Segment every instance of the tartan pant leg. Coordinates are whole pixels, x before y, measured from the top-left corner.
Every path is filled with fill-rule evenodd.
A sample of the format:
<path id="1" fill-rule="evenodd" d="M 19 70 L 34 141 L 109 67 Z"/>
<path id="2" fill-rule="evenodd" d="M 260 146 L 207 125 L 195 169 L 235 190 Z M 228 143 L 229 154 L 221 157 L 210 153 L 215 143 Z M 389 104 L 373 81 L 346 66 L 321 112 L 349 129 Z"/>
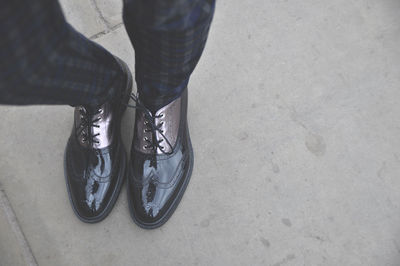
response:
<path id="1" fill-rule="evenodd" d="M 0 104 L 15 104 L 19 105 L 32 104 L 51 104 L 90 105 L 97 106 L 113 96 L 117 88 L 122 85 L 123 73 L 114 57 L 102 47 L 87 39 L 75 30 L 66 22 L 58 2 L 53 0 L 20 0 L 16 1 L 0 1 Z"/>
<path id="2" fill-rule="evenodd" d="M 124 6 L 123 19 L 129 36 L 135 50 L 135 67 L 136 81 L 141 99 L 149 106 L 153 108 L 163 106 L 178 97 L 187 85 L 191 74 L 197 64 L 205 45 L 207 38 L 215 7 L 215 0 L 124 0 Z"/>

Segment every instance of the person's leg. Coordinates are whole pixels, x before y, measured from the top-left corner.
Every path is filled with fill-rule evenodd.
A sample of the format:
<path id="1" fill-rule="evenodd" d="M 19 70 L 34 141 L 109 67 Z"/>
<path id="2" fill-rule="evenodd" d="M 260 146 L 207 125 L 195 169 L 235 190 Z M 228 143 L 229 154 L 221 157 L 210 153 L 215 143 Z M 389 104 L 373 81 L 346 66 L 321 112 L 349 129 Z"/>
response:
<path id="1" fill-rule="evenodd" d="M 158 109 L 180 96 L 187 85 L 191 74 L 198 62 L 204 48 L 215 8 L 215 0 L 124 0 L 124 7 L 123 18 L 127 31 L 135 50 L 135 72 L 137 85 L 140 97 L 149 109 Z"/>
<path id="2" fill-rule="evenodd" d="M 87 105 L 97 106 L 111 98 L 122 85 L 124 77 L 121 68 L 113 56 L 103 48 L 86 38 L 71 27 L 65 20 L 58 2 L 53 0 L 20 0 L 18 1 L 1 1 L 0 6 L 0 59 L 0 104 L 54 104 Z"/>
<path id="3" fill-rule="evenodd" d="M 68 192 L 74 212 L 83 221 L 92 223 L 104 219 L 111 210 L 116 200 L 125 177 L 126 161 L 126 153 L 122 144 L 120 130 L 121 117 L 130 95 L 132 82 L 129 71 L 125 64 L 101 47 L 74 30 L 65 20 L 58 2 L 54 0 L 19 0 L 17 1 L 1 1 L 0 6 L 0 104 L 66 104 L 75 106 L 74 126 L 65 151 L 64 169 Z"/>
<path id="4" fill-rule="evenodd" d="M 190 178 L 193 166 L 193 153 L 188 130 L 187 119 L 188 92 L 187 87 L 190 76 L 200 57 L 204 47 L 213 15 L 215 0 L 125 0 L 124 15 L 124 21 L 135 50 L 136 66 L 136 80 L 138 88 L 139 97 L 136 101 L 137 106 L 135 122 L 134 136 L 131 149 L 131 160 L 129 165 L 128 186 L 128 200 L 133 221 L 142 227 L 147 229 L 159 227 L 165 223 L 173 213 L 182 197 Z"/>

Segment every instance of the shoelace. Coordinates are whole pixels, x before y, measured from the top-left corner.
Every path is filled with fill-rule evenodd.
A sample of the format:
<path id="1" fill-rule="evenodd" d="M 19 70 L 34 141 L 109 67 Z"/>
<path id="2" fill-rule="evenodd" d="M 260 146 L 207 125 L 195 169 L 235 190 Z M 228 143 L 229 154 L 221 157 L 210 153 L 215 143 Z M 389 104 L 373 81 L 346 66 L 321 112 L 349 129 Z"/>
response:
<path id="1" fill-rule="evenodd" d="M 86 108 L 80 106 L 79 111 L 79 112 L 81 116 L 81 122 L 78 127 L 77 134 L 78 135 L 82 135 L 82 141 L 84 142 L 88 142 L 89 146 L 91 146 L 94 144 L 99 144 L 99 141 L 95 138 L 100 135 L 100 133 L 94 134 L 92 134 L 92 132 L 91 128 L 94 127 L 98 128 L 101 127 L 97 124 L 94 124 L 100 121 L 101 117 L 98 117 L 92 120 L 91 117 L 95 115 L 102 113 L 102 109 L 98 109 L 93 113 L 88 112 Z M 87 129 L 87 135 L 85 131 L 83 130 Z"/>
<path id="2" fill-rule="evenodd" d="M 164 134 L 163 129 L 162 131 L 161 127 L 164 123 L 162 122 L 157 125 L 155 123 L 155 118 L 160 118 L 164 115 L 152 115 L 152 112 L 141 103 L 137 95 L 135 95 L 132 93 L 130 97 L 135 103 L 135 105 L 126 104 L 128 107 L 143 111 L 145 118 L 145 125 L 148 127 L 144 129 L 147 132 L 152 132 L 152 141 L 147 138 L 144 139 L 147 143 L 144 148 L 147 149 L 152 149 L 156 150 L 158 147 L 163 154 L 169 155 L 173 153 L 173 146 Z M 165 152 L 165 147 L 161 145 L 164 141 L 169 145 L 171 152 Z M 155 138 L 157 130 L 163 138 L 159 140 Z"/>

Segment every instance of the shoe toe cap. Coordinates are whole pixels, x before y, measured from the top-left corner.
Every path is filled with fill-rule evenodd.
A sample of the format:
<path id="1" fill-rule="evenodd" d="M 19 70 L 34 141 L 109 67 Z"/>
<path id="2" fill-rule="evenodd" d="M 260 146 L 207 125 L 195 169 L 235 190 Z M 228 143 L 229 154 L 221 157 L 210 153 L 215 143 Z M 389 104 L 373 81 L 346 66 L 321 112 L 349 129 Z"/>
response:
<path id="1" fill-rule="evenodd" d="M 160 187 L 156 183 L 150 182 L 149 184 L 141 186 L 135 186 L 133 194 L 133 207 L 135 215 L 136 220 L 140 223 L 146 225 L 150 225 L 158 223 L 162 218 L 171 205 L 171 195 L 173 191 Z"/>
<path id="2" fill-rule="evenodd" d="M 75 212 L 81 220 L 96 220 L 103 212 L 106 206 L 106 203 L 109 202 L 109 198 L 110 182 L 99 182 L 93 179 L 89 178 L 85 184 L 71 184 L 70 191 L 71 198 Z"/>

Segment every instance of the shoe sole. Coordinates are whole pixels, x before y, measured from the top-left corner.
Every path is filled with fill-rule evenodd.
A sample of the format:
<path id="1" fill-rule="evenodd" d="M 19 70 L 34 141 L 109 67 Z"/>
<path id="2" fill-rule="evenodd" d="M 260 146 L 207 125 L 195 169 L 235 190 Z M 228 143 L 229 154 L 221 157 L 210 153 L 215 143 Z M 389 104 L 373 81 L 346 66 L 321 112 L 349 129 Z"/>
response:
<path id="1" fill-rule="evenodd" d="M 131 217 L 135 224 L 144 229 L 155 229 L 165 224 L 170 218 L 173 214 L 177 208 L 185 192 L 191 178 L 194 164 L 194 156 L 188 126 L 187 131 L 189 143 L 189 151 L 191 159 L 190 159 L 188 172 L 184 182 L 181 187 L 177 195 L 169 208 L 161 219 L 155 223 L 151 224 L 141 222 L 136 218 L 133 206 L 130 195 L 131 195 L 130 187 L 128 184 L 128 204 L 130 212 Z M 131 176 L 130 171 L 131 167 L 128 167 L 129 176 Z"/>
<path id="2" fill-rule="evenodd" d="M 111 197 L 111 199 L 101 214 L 95 217 L 91 218 L 82 217 L 78 212 L 72 199 L 68 180 L 66 170 L 66 147 L 64 153 L 64 176 L 66 183 L 69 200 L 73 210 L 75 214 L 82 222 L 89 223 L 97 223 L 103 220 L 108 216 L 115 205 L 122 188 L 124 182 L 126 178 L 127 167 L 126 166 L 127 158 L 127 154 L 124 147 L 122 140 L 122 132 L 120 129 L 120 145 L 122 145 L 121 149 L 121 153 L 120 155 L 122 159 L 120 163 L 120 169 L 124 169 L 119 172 L 116 187 Z M 121 111 L 120 120 L 121 118 L 120 124 L 120 128 L 122 125 L 122 117 L 125 112 L 127 108 L 127 104 L 129 103 L 129 96 L 132 91 L 132 83 L 133 85 L 132 77 L 129 72 L 128 72 L 127 89 L 128 87 L 126 94 L 122 97 L 125 97 L 123 102 L 124 106 Z M 127 72 L 129 69 L 126 64 L 122 62 L 124 69 L 125 67 Z"/>

